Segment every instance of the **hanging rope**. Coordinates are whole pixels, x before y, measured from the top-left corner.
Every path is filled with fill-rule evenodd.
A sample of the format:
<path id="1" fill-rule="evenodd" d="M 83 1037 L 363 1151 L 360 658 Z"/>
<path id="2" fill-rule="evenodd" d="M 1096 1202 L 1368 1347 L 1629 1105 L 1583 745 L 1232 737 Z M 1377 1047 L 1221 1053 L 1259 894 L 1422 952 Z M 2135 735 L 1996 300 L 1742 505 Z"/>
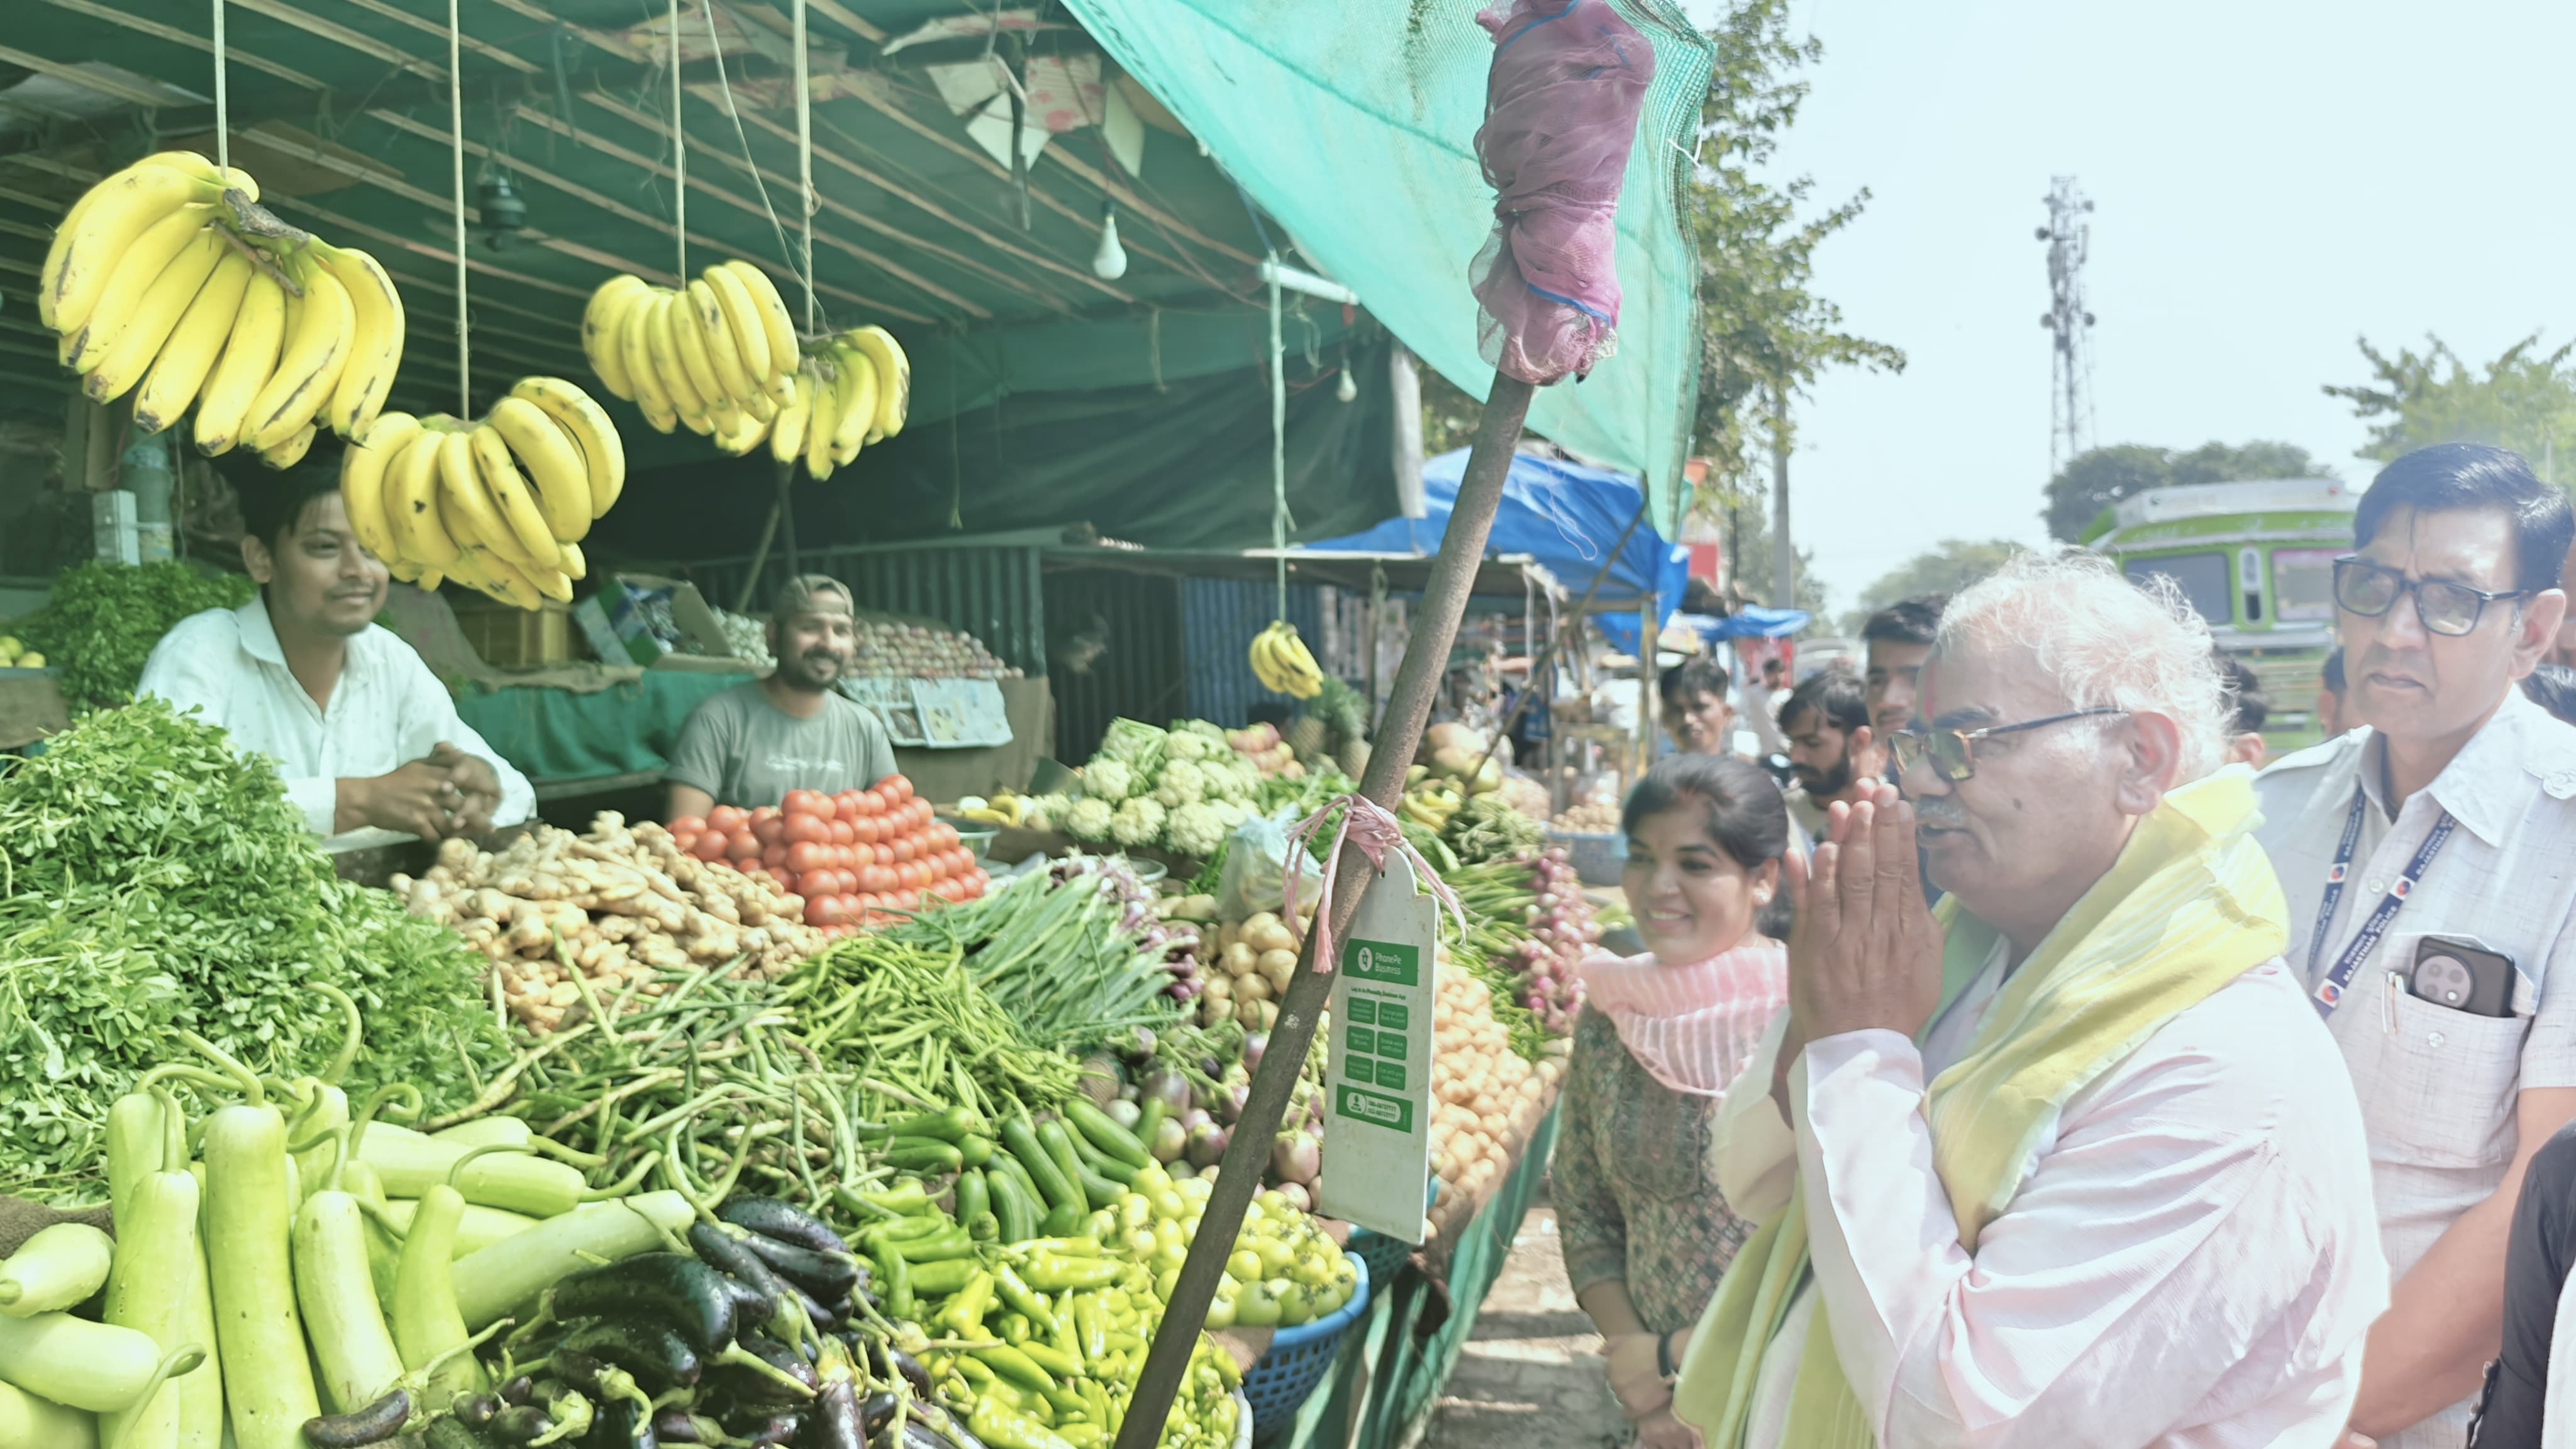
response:
<path id="1" fill-rule="evenodd" d="M 453 238 L 455 250 L 456 336 L 460 418 L 471 418 L 470 348 L 468 338 L 468 297 L 467 234 L 460 61 L 461 29 L 458 0 L 448 0 L 448 60 L 451 113 Z"/>
<path id="2" fill-rule="evenodd" d="M 217 157 L 218 167 L 229 168 L 229 144 L 226 23 L 225 0 L 213 0 L 211 29 L 214 76 L 213 80 Z"/>
<path id="3" fill-rule="evenodd" d="M 711 0 L 701 0 L 702 10 L 715 58 L 725 110 L 737 134 L 738 146 L 763 208 L 772 224 L 780 249 L 781 259 L 792 267 L 796 261 L 781 222 L 770 199 L 759 167 L 749 148 L 747 135 L 731 92 L 727 70 L 722 53 L 722 44 L 712 11 Z M 811 198 L 809 157 L 806 163 L 806 197 Z"/>
<path id="4" fill-rule="evenodd" d="M 1282 289 L 1274 273 L 1268 284 L 1271 403 L 1273 438 L 1272 452 L 1274 495 L 1272 534 L 1276 571 L 1277 619 L 1285 621 L 1287 611 L 1287 566 L 1285 555 L 1290 518 L 1286 492 L 1285 453 L 1286 393 L 1284 381 L 1284 351 L 1282 335 Z"/>
<path id="5" fill-rule="evenodd" d="M 821 330 L 813 261 L 814 219 L 820 203 L 813 182 L 807 15 L 807 0 L 794 0 L 792 11 L 793 41 L 802 216 L 802 240 L 800 274 L 805 286 L 805 331 L 817 335 Z"/>
<path id="6" fill-rule="evenodd" d="M 676 272 L 680 285 L 685 286 L 688 276 L 686 222 L 686 161 L 682 111 L 680 0 L 669 0 L 668 14 L 671 117 L 671 132 L 673 153 Z"/>

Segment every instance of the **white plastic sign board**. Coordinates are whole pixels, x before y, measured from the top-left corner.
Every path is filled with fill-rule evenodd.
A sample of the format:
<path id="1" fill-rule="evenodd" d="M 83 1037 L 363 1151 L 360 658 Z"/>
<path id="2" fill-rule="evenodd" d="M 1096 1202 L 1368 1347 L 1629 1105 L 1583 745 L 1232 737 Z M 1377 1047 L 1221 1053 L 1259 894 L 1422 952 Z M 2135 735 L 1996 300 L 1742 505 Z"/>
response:
<path id="1" fill-rule="evenodd" d="M 1430 1073 L 1435 995 L 1437 902 L 1417 892 L 1415 871 L 1401 853 L 1390 853 L 1342 942 L 1331 994 L 1325 1145 L 1316 1210 L 1411 1244 L 1422 1242 L 1429 1164 Z"/>

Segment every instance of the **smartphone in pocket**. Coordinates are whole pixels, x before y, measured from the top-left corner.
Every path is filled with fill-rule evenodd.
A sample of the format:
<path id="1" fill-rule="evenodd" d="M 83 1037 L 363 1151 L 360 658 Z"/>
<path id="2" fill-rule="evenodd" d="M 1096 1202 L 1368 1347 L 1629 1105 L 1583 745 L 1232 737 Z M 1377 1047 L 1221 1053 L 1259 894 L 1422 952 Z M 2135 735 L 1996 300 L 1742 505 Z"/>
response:
<path id="1" fill-rule="evenodd" d="M 2418 941 L 2408 984 L 2413 995 L 2430 1003 L 2477 1015 L 2500 1018 L 2510 1015 L 2514 968 L 2508 957 L 2476 945 L 2437 936 L 2425 936 Z"/>

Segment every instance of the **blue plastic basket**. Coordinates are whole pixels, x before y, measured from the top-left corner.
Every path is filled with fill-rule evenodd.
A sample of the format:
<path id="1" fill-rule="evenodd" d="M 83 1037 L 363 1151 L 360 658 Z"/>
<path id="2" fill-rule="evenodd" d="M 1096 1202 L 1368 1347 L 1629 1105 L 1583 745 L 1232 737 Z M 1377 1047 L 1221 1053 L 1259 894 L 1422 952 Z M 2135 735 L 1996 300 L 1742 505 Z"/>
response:
<path id="1" fill-rule="evenodd" d="M 1255 1443 L 1290 1428 L 1298 1412 L 1336 1358 L 1342 1337 L 1368 1306 L 1370 1295 L 1370 1269 L 1366 1259 L 1346 1248 L 1345 1257 L 1354 1264 L 1357 1280 L 1351 1300 L 1333 1314 L 1297 1327 L 1278 1329 L 1267 1352 L 1242 1378 L 1242 1392 L 1252 1407 Z"/>

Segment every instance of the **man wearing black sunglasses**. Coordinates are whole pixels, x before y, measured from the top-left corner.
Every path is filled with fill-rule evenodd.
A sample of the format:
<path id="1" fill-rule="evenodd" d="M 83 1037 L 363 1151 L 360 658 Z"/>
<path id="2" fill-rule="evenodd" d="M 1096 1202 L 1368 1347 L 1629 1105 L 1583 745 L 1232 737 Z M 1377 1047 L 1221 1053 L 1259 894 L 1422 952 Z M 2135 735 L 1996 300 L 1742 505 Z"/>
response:
<path id="1" fill-rule="evenodd" d="M 2506 1248 L 2516 1194 L 2532 1153 L 2576 1113 L 2576 963 L 2576 848 L 2576 736 L 2515 688 L 2553 644 L 2568 602 L 2557 585 L 2576 525 L 2567 497 L 2503 448 L 2451 443 L 2409 453 L 2382 470 L 2355 511 L 2356 553 L 2336 562 L 2333 590 L 2346 685 L 2341 724 L 2367 726 L 2280 761 L 2260 778 L 2264 842 L 2288 900 L 2293 936 L 2288 954 L 2342 1050 L 2368 1126 L 2381 1239 L 2396 1280 L 2390 1309 L 2371 1332 L 2348 1440 L 2417 1449 L 2460 1444 L 2483 1367 L 2500 1345 Z M 2438 984 L 2464 965 L 2478 989 L 2446 992 Z"/>

